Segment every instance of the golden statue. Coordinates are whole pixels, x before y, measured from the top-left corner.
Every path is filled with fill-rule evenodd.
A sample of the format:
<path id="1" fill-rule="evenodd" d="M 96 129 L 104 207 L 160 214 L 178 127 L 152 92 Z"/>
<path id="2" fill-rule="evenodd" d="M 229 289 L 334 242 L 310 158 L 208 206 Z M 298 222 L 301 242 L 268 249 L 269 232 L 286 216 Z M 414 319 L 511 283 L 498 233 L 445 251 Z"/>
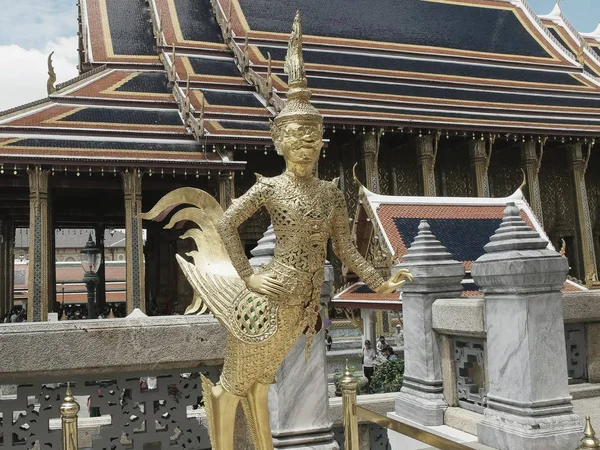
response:
<path id="1" fill-rule="evenodd" d="M 289 87 L 287 104 L 271 125 L 272 134 L 277 152 L 285 158 L 286 171 L 279 176 L 268 178 L 257 175 L 257 182 L 224 212 L 214 198 L 199 189 L 182 188 L 168 194 L 148 213 L 141 216 L 146 219 L 161 220 L 178 205 L 191 204 L 196 206 L 178 211 L 165 228 L 170 228 L 180 221 L 191 220 L 202 228 L 188 230 L 181 238 L 194 238 L 198 250 L 187 254 L 194 259 L 193 265 L 177 254 L 178 262 L 195 291 L 195 298 L 186 313 L 196 312 L 206 305 L 228 331 L 223 371 L 217 386 L 203 378 L 204 396 L 211 442 L 213 450 L 233 450 L 233 434 L 236 410 L 241 401 L 256 450 L 273 450 L 267 403 L 268 387 L 287 354 L 301 335 L 305 333 L 307 354 L 320 319 L 320 299 L 328 239 L 332 240 L 334 251 L 342 261 L 373 289 L 381 293 L 393 292 L 412 277 L 407 271 L 401 271 L 386 282 L 361 255 L 352 243 L 344 194 L 337 188 L 337 179 L 331 182 L 320 180 L 313 175 L 313 167 L 318 160 L 323 144 L 323 118 L 310 102 L 301 50 L 302 37 L 299 13 L 294 22 L 285 64 Z M 276 245 L 272 261 L 257 272 L 249 265 L 237 228 L 261 207 L 265 207 L 270 214 L 276 236 Z"/>

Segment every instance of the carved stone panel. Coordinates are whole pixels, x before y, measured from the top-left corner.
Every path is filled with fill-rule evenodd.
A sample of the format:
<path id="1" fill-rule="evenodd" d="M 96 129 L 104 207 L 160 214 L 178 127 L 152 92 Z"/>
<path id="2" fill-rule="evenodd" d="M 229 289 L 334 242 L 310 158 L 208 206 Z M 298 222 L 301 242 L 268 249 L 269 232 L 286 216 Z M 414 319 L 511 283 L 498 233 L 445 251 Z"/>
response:
<path id="1" fill-rule="evenodd" d="M 584 382 L 587 378 L 587 362 L 586 347 L 585 324 L 565 324 L 565 337 L 569 383 Z"/>
<path id="2" fill-rule="evenodd" d="M 214 367 L 205 367 L 186 374 L 174 373 L 155 374 L 149 378 L 147 374 L 120 376 L 104 381 L 94 381 L 82 379 L 73 380 L 71 386 L 74 395 L 90 398 L 88 404 L 80 404 L 80 415 L 89 408 L 97 416 L 104 416 L 110 419 L 110 423 L 99 427 L 100 433 L 92 437 L 90 446 L 94 450 L 143 450 L 149 448 L 165 450 L 210 449 L 207 429 L 199 422 L 199 414 L 193 412 L 202 407 L 201 372 L 215 382 L 218 377 L 218 369 Z M 42 450 L 55 450 L 61 448 L 62 440 L 59 409 L 66 390 L 65 383 L 39 384 L 18 385 L 16 397 L 1 397 L 0 404 L 2 418 L 0 422 L 0 449 L 5 450 L 38 448 Z"/>
<path id="3" fill-rule="evenodd" d="M 485 358 L 485 346 L 484 341 L 460 337 L 455 339 L 454 343 L 457 390 L 457 398 L 461 407 L 480 413 L 482 413 L 487 401 L 487 382 Z"/>

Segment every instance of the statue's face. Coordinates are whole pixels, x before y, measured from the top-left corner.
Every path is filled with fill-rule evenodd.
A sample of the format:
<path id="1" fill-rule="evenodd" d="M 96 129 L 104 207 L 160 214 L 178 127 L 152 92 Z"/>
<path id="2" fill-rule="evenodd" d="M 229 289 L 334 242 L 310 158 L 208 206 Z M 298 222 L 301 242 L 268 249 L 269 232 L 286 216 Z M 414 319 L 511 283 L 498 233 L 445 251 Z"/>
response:
<path id="1" fill-rule="evenodd" d="M 283 129 L 277 143 L 278 151 L 282 153 L 286 161 L 296 164 L 313 164 L 318 160 L 320 152 L 323 146 L 322 135 L 323 137 L 323 129 L 321 123 L 299 122 L 283 124 Z"/>

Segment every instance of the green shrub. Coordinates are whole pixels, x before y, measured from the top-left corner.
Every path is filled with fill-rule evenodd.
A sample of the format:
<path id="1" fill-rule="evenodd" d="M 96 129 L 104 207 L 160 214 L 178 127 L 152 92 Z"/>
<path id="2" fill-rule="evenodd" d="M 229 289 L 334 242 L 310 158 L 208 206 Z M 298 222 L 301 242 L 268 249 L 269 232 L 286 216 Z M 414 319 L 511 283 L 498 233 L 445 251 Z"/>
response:
<path id="1" fill-rule="evenodd" d="M 393 361 L 387 361 L 380 365 L 376 366 L 373 378 L 372 379 L 370 388 L 372 392 L 377 393 L 399 392 L 402 386 L 403 379 L 404 365 L 404 360 L 399 358 Z"/>

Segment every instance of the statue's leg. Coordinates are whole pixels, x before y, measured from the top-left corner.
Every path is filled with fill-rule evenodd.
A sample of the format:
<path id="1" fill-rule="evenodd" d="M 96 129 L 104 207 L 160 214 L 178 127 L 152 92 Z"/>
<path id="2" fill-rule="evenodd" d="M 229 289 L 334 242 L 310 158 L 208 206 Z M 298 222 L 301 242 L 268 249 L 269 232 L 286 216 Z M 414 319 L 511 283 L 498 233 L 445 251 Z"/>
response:
<path id="1" fill-rule="evenodd" d="M 247 395 L 250 413 L 252 417 L 252 421 L 256 429 L 256 435 L 260 448 L 256 450 L 274 450 L 269 418 L 268 401 L 268 393 L 269 385 L 256 382 L 250 389 Z"/>
<path id="2" fill-rule="evenodd" d="M 229 450 L 233 449 L 235 420 L 237 408 L 241 398 L 228 392 L 220 384 L 212 387 L 210 396 L 213 431 L 212 440 L 213 450 Z"/>

